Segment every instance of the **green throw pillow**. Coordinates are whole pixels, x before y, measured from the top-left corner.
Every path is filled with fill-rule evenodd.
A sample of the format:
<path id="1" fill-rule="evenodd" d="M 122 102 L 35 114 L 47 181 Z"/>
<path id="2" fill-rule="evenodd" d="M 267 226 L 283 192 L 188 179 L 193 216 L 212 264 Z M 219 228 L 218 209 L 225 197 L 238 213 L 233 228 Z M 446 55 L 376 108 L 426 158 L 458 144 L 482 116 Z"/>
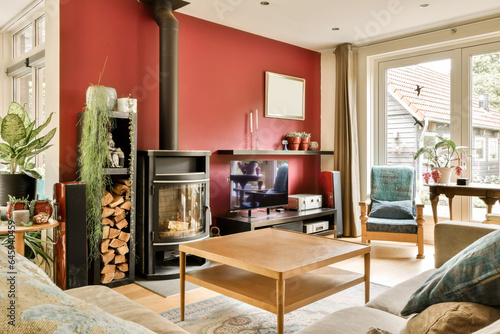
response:
<path id="1" fill-rule="evenodd" d="M 370 215 L 368 216 L 377 218 L 398 219 L 412 219 L 414 218 L 412 213 L 413 209 L 411 200 L 395 201 L 382 201 L 374 199 L 371 204 Z"/>
<path id="2" fill-rule="evenodd" d="M 500 229 L 488 234 L 475 242 L 457 254 L 433 273 L 411 297 L 401 312 L 403 316 L 421 312 L 429 306 L 435 304 L 445 302 L 470 302 L 493 306 L 500 306 Z"/>

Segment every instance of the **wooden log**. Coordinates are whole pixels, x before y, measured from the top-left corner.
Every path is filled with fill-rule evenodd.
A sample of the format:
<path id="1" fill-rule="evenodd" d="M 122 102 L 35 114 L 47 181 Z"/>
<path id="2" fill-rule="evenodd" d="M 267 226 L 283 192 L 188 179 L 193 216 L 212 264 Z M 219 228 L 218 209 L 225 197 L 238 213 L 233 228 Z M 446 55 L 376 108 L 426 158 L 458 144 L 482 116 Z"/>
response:
<path id="1" fill-rule="evenodd" d="M 119 205 L 123 203 L 125 200 L 121 195 L 113 194 L 113 198 L 112 202 L 108 205 L 110 208 L 114 208 Z"/>
<path id="2" fill-rule="evenodd" d="M 109 244 L 109 247 L 116 248 L 118 248 L 124 245 L 126 245 L 126 242 L 118 239 L 112 239 Z"/>
<path id="3" fill-rule="evenodd" d="M 129 186 L 122 184 L 115 183 L 113 186 L 112 190 L 115 194 L 123 196 L 127 200 L 130 196 L 131 191 Z"/>
<path id="4" fill-rule="evenodd" d="M 102 254 L 101 253 L 101 257 L 102 263 L 106 265 L 107 264 L 114 260 L 115 256 L 115 251 L 113 250 L 108 250 L 108 251 Z"/>
<path id="5" fill-rule="evenodd" d="M 114 278 L 115 280 L 124 278 L 127 275 L 123 272 L 118 270 L 116 270 L 114 276 Z"/>
<path id="6" fill-rule="evenodd" d="M 105 218 L 113 215 L 115 211 L 114 209 L 107 207 L 103 207 L 102 209 L 102 213 L 101 218 Z"/>
<path id="7" fill-rule="evenodd" d="M 103 207 L 109 205 L 113 200 L 113 196 L 110 192 L 106 191 L 105 190 L 105 194 L 102 199 L 102 205 Z"/>
<path id="8" fill-rule="evenodd" d="M 101 275 L 101 279 L 100 280 L 101 284 L 105 284 L 111 282 L 113 280 L 114 276 L 114 271 L 113 273 L 109 273 Z"/>
<path id="9" fill-rule="evenodd" d="M 106 253 L 109 249 L 109 245 L 110 241 L 109 239 L 105 239 L 101 242 L 100 251 L 101 249 L 101 253 Z"/>
<path id="10" fill-rule="evenodd" d="M 118 178 L 114 180 L 116 184 L 117 183 L 123 184 L 129 187 L 131 186 L 131 180 L 129 179 Z"/>
<path id="11" fill-rule="evenodd" d="M 112 273 L 114 274 L 116 267 L 116 265 L 112 264 L 106 264 L 101 271 L 101 274 L 107 274 Z"/>
<path id="12" fill-rule="evenodd" d="M 123 255 L 117 254 L 114 258 L 112 262 L 114 263 L 112 264 L 117 264 L 126 262 L 127 260 L 125 255 Z"/>
<path id="13" fill-rule="evenodd" d="M 116 206 L 115 209 L 115 213 L 112 215 L 117 216 L 119 216 L 123 214 L 124 212 L 125 214 L 125 210 L 120 207 L 121 206 Z"/>
<path id="14" fill-rule="evenodd" d="M 105 225 L 104 227 L 103 225 L 103 234 L 102 238 L 105 239 L 111 238 L 109 236 L 110 231 L 110 227 L 109 225 Z"/>
<path id="15" fill-rule="evenodd" d="M 128 263 L 119 263 L 121 264 L 117 264 L 116 267 L 119 270 L 123 272 L 125 272 L 129 271 L 129 268 Z"/>
<path id="16" fill-rule="evenodd" d="M 130 233 L 129 233 L 122 231 L 121 231 L 117 238 L 120 240 L 124 241 L 125 242 L 129 241 L 130 237 Z"/>
<path id="17" fill-rule="evenodd" d="M 113 217 L 113 219 L 115 222 L 115 224 L 119 222 L 124 219 L 125 219 L 126 213 L 125 211 L 121 214 Z M 114 210 L 113 211 L 114 213 Z"/>
<path id="18" fill-rule="evenodd" d="M 129 251 L 129 249 L 126 243 L 123 246 L 116 248 L 115 252 L 118 254 L 123 255 L 128 253 Z"/>
<path id="19" fill-rule="evenodd" d="M 122 229 L 128 226 L 128 221 L 126 219 L 122 219 L 121 221 L 115 224 L 115 227 L 119 229 Z"/>
<path id="20" fill-rule="evenodd" d="M 112 239 L 118 237 L 120 233 L 120 230 L 115 228 L 111 228 L 109 231 L 109 238 Z"/>
<path id="21" fill-rule="evenodd" d="M 102 218 L 102 225 L 107 225 L 114 226 L 114 221 L 106 217 L 107 218 Z"/>
<path id="22" fill-rule="evenodd" d="M 131 202 L 130 200 L 126 200 L 125 202 L 120 205 L 120 209 L 121 208 L 128 211 L 129 210 L 131 209 Z"/>

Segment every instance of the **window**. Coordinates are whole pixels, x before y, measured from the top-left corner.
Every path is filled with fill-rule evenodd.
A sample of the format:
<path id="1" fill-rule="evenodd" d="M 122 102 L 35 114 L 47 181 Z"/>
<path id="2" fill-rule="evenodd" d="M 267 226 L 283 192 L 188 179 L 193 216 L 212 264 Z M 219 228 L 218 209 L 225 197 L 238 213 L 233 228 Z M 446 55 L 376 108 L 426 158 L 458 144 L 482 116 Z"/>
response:
<path id="1" fill-rule="evenodd" d="M 480 137 L 476 137 L 475 139 L 475 143 L 474 148 L 475 148 L 474 153 L 475 159 L 479 161 L 484 161 L 485 159 L 485 138 Z"/>
<path id="2" fill-rule="evenodd" d="M 18 32 L 14 34 L 13 39 L 13 49 L 14 51 L 13 58 L 16 58 L 31 50 L 33 47 L 33 43 L 32 24 L 30 24 Z"/>
<path id="3" fill-rule="evenodd" d="M 36 26 L 36 45 L 39 45 L 45 42 L 45 17 L 44 15 L 35 20 Z"/>
<path id="4" fill-rule="evenodd" d="M 498 160 L 498 138 L 489 138 L 488 141 L 488 160 L 490 161 L 494 161 Z"/>

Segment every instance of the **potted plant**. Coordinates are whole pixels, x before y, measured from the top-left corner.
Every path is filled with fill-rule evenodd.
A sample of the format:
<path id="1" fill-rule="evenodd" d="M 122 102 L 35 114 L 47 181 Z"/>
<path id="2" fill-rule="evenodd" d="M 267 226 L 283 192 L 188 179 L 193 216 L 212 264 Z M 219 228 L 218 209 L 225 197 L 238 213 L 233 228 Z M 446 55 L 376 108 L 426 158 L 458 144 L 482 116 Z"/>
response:
<path id="1" fill-rule="evenodd" d="M 49 143 L 54 136 L 56 127 L 43 136 L 37 138 L 41 131 L 47 127 L 51 120 L 53 113 L 51 113 L 45 122 L 36 128 L 36 120 L 30 120 L 29 115 L 21 105 L 13 101 L 9 107 L 7 114 L 4 118 L 0 118 L 0 137 L 4 142 L 0 144 L 0 163 L 7 166 L 7 169 L 0 172 L 0 204 L 8 202 L 8 194 L 17 197 L 24 197 L 29 196 L 35 199 L 36 191 L 36 179 L 42 178 L 35 165 L 33 158 L 50 147 Z"/>
<path id="2" fill-rule="evenodd" d="M 416 160 L 422 155 L 429 161 L 423 164 L 425 166 L 432 169 L 432 173 L 428 172 L 422 174 L 427 184 L 431 176 L 436 183 L 449 183 L 453 169 L 458 176 L 462 176 L 463 167 L 465 164 L 465 160 L 468 151 L 473 148 L 462 146 L 457 146 L 453 140 L 444 138 L 440 136 L 436 137 L 440 140 L 433 146 L 425 146 L 421 148 L 415 153 L 413 155 L 413 159 Z"/>
<path id="3" fill-rule="evenodd" d="M 301 135 L 301 140 L 300 149 L 303 150 L 307 151 L 308 150 L 311 137 L 311 133 L 302 132 Z"/>
<path id="4" fill-rule="evenodd" d="M 12 212 L 16 210 L 27 210 L 28 208 L 28 197 L 17 198 L 14 196 L 8 195 L 9 200 L 7 204 L 6 215 L 8 219 L 12 219 Z"/>
<path id="5" fill-rule="evenodd" d="M 288 141 L 290 151 L 291 150 L 299 150 L 299 148 L 301 141 L 301 133 L 296 131 L 286 134 L 286 137 Z"/>

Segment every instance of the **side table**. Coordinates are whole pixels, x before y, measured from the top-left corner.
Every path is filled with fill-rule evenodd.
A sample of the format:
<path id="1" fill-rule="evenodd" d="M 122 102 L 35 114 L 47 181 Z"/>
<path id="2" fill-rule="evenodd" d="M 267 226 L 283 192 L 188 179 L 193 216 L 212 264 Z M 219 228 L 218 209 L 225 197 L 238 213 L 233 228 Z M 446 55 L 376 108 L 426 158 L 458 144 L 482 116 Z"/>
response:
<path id="1" fill-rule="evenodd" d="M 25 232 L 31 232 L 53 228 L 59 225 L 59 222 L 51 219 L 48 223 L 42 224 L 34 224 L 31 226 L 18 226 L 12 225 L 4 226 L 0 226 L 0 234 L 6 234 L 13 233 L 14 237 L 14 248 L 15 252 L 23 256 L 24 256 L 25 240 Z"/>

